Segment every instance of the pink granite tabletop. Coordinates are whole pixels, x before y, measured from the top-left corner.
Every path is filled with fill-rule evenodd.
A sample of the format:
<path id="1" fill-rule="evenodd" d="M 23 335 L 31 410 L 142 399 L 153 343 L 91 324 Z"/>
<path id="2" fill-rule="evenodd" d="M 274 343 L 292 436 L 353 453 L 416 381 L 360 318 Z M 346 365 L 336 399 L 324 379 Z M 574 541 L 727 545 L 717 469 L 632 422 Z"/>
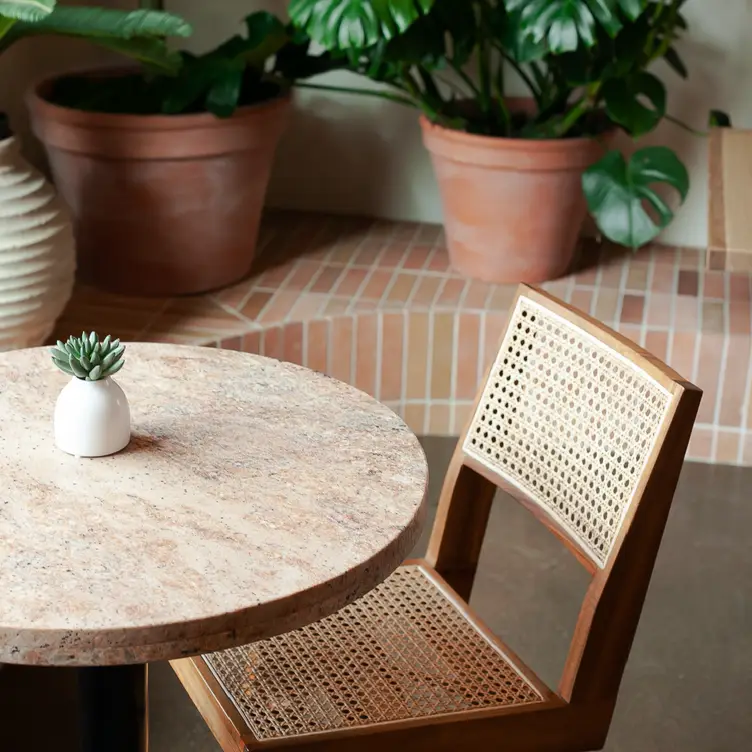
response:
<path id="1" fill-rule="evenodd" d="M 52 367 L 45 349 L 18 351 L 0 356 L 0 662 L 47 665 L 101 665 L 153 661 L 222 649 L 293 629 L 332 613 L 374 587 L 394 570 L 416 541 L 423 519 L 427 474 L 426 460 L 417 439 L 394 413 L 357 389 L 306 369 L 258 356 L 206 348 L 135 344 L 126 349 L 126 368 L 116 377 L 130 399 L 133 431 L 132 443 L 121 454 L 99 459 L 76 459 L 55 448 L 51 422 L 54 403 L 67 378 Z"/>

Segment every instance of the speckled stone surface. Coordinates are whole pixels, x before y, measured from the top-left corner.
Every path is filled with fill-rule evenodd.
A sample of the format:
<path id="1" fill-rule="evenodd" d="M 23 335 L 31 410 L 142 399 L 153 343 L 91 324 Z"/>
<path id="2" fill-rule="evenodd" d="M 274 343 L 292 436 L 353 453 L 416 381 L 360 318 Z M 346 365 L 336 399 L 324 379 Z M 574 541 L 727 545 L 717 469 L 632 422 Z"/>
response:
<path id="1" fill-rule="evenodd" d="M 126 366 L 117 378 L 131 402 L 133 438 L 122 454 L 96 459 L 76 459 L 55 448 L 51 422 L 55 399 L 67 378 L 52 368 L 46 350 L 24 350 L 0 356 L 0 662 L 48 665 L 100 665 L 160 660 L 235 646 L 301 626 L 331 613 L 374 587 L 394 570 L 417 540 L 423 519 L 428 466 L 417 439 L 393 412 L 350 386 L 299 367 L 251 355 L 205 348 L 134 344 L 126 350 Z"/>

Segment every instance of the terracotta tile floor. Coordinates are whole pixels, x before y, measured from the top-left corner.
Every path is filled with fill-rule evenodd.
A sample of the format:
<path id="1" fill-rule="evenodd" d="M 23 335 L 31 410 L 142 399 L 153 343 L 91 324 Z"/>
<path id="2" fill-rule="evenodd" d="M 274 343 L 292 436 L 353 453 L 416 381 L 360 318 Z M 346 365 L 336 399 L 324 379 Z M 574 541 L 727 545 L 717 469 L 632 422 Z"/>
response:
<path id="1" fill-rule="evenodd" d="M 261 234 L 259 258 L 251 277 L 227 289 L 201 296 L 172 299 L 137 299 L 79 288 L 58 326 L 58 337 L 90 328 L 107 329 L 127 340 L 150 340 L 227 347 L 295 361 L 359 385 L 403 415 L 418 433 L 455 436 L 461 430 L 477 383 L 494 351 L 515 286 L 489 285 L 460 277 L 452 272 L 439 226 L 278 212 L 267 215 Z M 704 254 L 694 249 L 651 246 L 634 254 L 589 240 L 583 244 L 576 273 L 544 285 L 552 293 L 610 325 L 648 349 L 704 389 L 705 395 L 689 455 L 693 459 L 732 464 L 752 464 L 751 275 L 705 270 Z"/>

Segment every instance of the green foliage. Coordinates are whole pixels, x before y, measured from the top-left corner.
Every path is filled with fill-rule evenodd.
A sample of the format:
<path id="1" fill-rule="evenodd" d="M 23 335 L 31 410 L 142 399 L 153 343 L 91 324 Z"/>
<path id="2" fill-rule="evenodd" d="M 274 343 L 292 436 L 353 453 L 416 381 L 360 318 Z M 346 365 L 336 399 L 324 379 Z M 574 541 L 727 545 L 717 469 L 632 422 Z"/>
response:
<path id="1" fill-rule="evenodd" d="M 361 0 L 291 0 L 289 7 L 290 14 L 315 42 L 327 48 L 363 48 L 390 39 L 406 31 L 412 24 L 431 9 L 435 0 L 372 0 L 368 2 Z"/>
<path id="2" fill-rule="evenodd" d="M 58 340 L 57 345 L 50 350 L 53 362 L 61 371 L 82 380 L 95 381 L 104 379 L 115 374 L 123 367 L 125 346 L 121 344 L 119 339 L 113 339 L 108 334 L 101 342 L 94 331 L 89 334 L 83 332 L 80 338 L 71 336 L 65 343 Z"/>
<path id="3" fill-rule="evenodd" d="M 165 46 L 164 38 L 170 36 L 188 36 L 192 29 L 183 19 L 168 13 L 150 10 L 123 11 L 91 7 L 57 5 L 56 0 L 16 0 L 12 2 L 0 2 L 0 53 L 22 38 L 45 34 L 85 38 L 92 42 L 153 66 L 167 70 L 175 70 L 180 62 L 179 57 Z"/>
<path id="4" fill-rule="evenodd" d="M 688 72 L 676 46 L 688 23 L 681 12 L 685 0 L 383 0 L 292 0 L 289 9 L 293 23 L 324 47 L 331 63 L 389 85 L 390 89 L 376 94 L 418 107 L 433 123 L 487 136 L 538 139 L 585 137 L 597 138 L 610 130 L 620 129 L 636 140 L 655 129 L 668 114 L 666 86 L 649 70 L 655 62 L 663 59 L 674 73 L 685 78 Z M 652 239 L 674 216 L 661 197 L 664 188 L 674 188 L 682 202 L 688 190 L 687 170 L 669 148 L 639 150 L 628 163 L 616 152 L 610 152 L 582 178 L 588 204 L 604 236 L 634 248 Z M 537 106 L 530 114 L 509 110 L 505 76 L 509 66 L 522 78 Z M 729 125 L 728 116 L 714 110 L 710 125 Z"/>
<path id="5" fill-rule="evenodd" d="M 659 146 L 642 149 L 634 153 L 628 163 L 617 149 L 610 151 L 597 163 L 583 174 L 583 186 L 590 211 L 600 226 L 608 229 L 609 238 L 622 245 L 638 247 L 654 239 L 673 219 L 673 212 L 664 200 L 652 187 L 656 184 L 667 184 L 677 191 L 682 201 L 686 198 L 689 188 L 689 177 L 686 169 L 674 152 L 666 147 Z M 653 219 L 646 209 L 646 205 L 658 219 Z"/>
<path id="6" fill-rule="evenodd" d="M 173 71 L 165 73 L 148 69 L 116 77 L 68 76 L 58 79 L 49 95 L 49 100 L 64 106 L 99 112 L 126 114 L 182 114 L 208 112 L 222 118 L 231 116 L 238 106 L 250 105 L 273 98 L 289 85 L 290 81 L 328 70 L 331 66 L 329 54 L 314 56 L 309 53 L 309 39 L 291 27 L 287 27 L 273 14 L 261 10 L 245 18 L 245 34 L 234 35 L 208 52 L 198 56 L 186 51 L 172 53 L 176 60 Z M 148 62 L 145 49 L 142 60 Z"/>

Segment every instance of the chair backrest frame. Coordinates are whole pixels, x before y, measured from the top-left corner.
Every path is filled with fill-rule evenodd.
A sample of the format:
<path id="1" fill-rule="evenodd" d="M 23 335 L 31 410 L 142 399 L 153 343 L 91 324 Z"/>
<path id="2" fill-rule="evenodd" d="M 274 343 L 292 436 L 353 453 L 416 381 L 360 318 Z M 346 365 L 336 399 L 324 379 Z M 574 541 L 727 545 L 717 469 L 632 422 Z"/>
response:
<path id="1" fill-rule="evenodd" d="M 520 284 L 511 307 L 498 358 L 492 362 L 476 398 L 467 427 L 460 438 L 445 479 L 426 559 L 465 600 L 469 600 L 494 496 L 500 487 L 527 508 L 567 546 L 592 577 L 581 608 L 557 693 L 568 703 L 590 703 L 605 707 L 610 718 L 638 622 L 702 394 L 700 390 L 643 349 L 597 321 L 540 290 Z M 477 430 L 481 407 L 493 380 L 516 321 L 514 313 L 529 302 L 627 361 L 664 391 L 665 401 L 659 425 L 655 428 L 617 528 L 609 530 L 610 539 L 594 545 L 528 493 L 515 480 L 480 461 L 478 451 L 467 452 L 469 431 Z M 628 395 L 623 388 L 615 400 L 608 398 L 619 407 Z M 571 383 L 558 383 L 557 388 L 571 388 Z"/>

